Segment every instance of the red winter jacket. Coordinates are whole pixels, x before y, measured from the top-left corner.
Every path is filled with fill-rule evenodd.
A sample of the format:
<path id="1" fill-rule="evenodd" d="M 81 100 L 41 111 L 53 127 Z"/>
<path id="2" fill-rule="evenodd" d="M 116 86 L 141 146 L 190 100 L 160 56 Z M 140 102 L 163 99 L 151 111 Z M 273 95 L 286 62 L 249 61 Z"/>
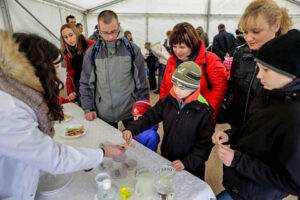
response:
<path id="1" fill-rule="evenodd" d="M 200 93 L 207 101 L 212 107 L 214 111 L 214 117 L 219 110 L 224 98 L 227 88 L 227 77 L 225 68 L 222 63 L 220 58 L 213 53 L 207 52 L 205 59 L 205 47 L 203 41 L 201 41 L 200 49 L 196 58 L 194 62 L 201 66 L 202 73 L 200 87 Z M 163 79 L 161 84 L 160 91 L 160 99 L 161 99 L 167 96 L 173 86 L 172 80 L 172 76 L 176 68 L 176 64 L 177 58 L 174 54 L 168 59 Z M 207 87 L 207 81 L 205 76 L 203 72 L 203 63 L 207 62 L 206 71 L 207 75 L 212 86 L 211 92 Z"/>
<path id="2" fill-rule="evenodd" d="M 67 93 L 68 95 L 73 92 L 75 92 L 77 94 L 76 84 L 75 86 L 74 79 L 75 72 L 74 70 L 71 66 L 71 63 L 70 58 L 67 53 L 64 57 L 64 58 L 66 65 L 67 76 L 66 81 L 66 85 Z M 96 43 L 95 41 L 91 40 L 85 38 L 86 41 L 88 45 L 87 48 L 84 49 L 84 54 L 90 46 Z"/>

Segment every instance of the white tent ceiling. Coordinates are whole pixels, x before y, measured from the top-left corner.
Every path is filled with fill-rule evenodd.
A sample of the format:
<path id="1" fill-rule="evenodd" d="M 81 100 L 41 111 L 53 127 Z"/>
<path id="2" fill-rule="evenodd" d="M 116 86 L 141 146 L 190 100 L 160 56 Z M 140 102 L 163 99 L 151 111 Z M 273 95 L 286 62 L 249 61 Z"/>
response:
<path id="1" fill-rule="evenodd" d="M 0 29 L 10 30 L 6 20 L 8 17 L 13 31 L 21 31 L 37 33 L 47 38 L 59 46 L 59 41 L 56 39 L 60 37 L 60 28 L 65 22 L 66 16 L 71 14 L 75 16 L 77 21 L 84 25 L 85 35 L 88 36 L 93 33 L 95 24 L 97 24 L 97 16 L 103 9 L 110 9 L 115 11 L 118 15 L 123 29 L 132 31 L 134 42 L 144 50 L 143 46 L 146 41 L 154 42 L 163 40 L 167 31 L 172 29 L 175 24 L 185 21 L 190 23 L 196 27 L 200 25 L 208 32 L 210 42 L 217 33 L 217 28 L 218 24 L 223 23 L 226 25 L 226 29 L 230 32 L 234 32 L 237 27 L 237 23 L 245 8 L 252 0 L 245 0 L 241 1 L 233 0 L 187 0 L 185 1 L 179 0 L 85 0 L 0 0 L 1 7 L 0 14 L 4 17 L 0 17 Z M 294 24 L 294 28 L 300 29 L 300 0 L 275 0 L 280 6 L 287 8 Z"/>

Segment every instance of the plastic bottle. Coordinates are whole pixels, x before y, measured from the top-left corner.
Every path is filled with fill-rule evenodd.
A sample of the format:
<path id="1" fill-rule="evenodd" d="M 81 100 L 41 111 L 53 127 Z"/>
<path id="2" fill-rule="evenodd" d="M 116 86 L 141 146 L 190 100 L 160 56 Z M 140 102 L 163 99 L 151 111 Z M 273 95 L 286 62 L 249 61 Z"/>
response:
<path id="1" fill-rule="evenodd" d="M 115 200 L 117 197 L 117 192 L 115 187 L 112 187 L 111 182 L 111 180 L 109 179 L 104 179 L 103 181 L 103 185 L 102 190 L 99 191 L 97 195 L 98 200 Z"/>

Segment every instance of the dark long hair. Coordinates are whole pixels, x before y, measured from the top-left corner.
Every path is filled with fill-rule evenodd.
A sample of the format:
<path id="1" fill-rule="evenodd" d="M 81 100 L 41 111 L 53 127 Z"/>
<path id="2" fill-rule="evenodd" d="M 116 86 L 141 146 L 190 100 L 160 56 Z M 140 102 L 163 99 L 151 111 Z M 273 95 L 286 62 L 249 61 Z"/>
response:
<path id="1" fill-rule="evenodd" d="M 19 45 L 19 51 L 24 53 L 27 58 L 31 64 L 35 69 L 35 74 L 39 79 L 42 85 L 45 92 L 44 94 L 44 100 L 48 106 L 49 109 L 48 114 L 50 120 L 63 120 L 63 112 L 62 107 L 59 103 L 59 91 L 63 88 L 63 84 L 57 76 L 55 67 L 54 66 L 54 61 L 60 57 L 60 62 L 63 58 L 63 56 L 58 48 L 47 40 L 39 36 L 34 34 L 18 33 L 14 33 L 13 37 Z"/>

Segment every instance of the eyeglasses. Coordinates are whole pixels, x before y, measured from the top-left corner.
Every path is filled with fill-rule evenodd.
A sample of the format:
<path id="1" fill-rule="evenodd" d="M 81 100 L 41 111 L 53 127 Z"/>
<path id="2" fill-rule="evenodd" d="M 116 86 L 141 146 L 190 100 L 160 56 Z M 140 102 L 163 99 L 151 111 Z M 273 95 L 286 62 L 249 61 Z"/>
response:
<path id="1" fill-rule="evenodd" d="M 114 35 L 118 34 L 119 32 L 119 30 L 115 30 L 111 32 L 105 32 L 99 31 L 100 34 L 105 36 Z"/>

